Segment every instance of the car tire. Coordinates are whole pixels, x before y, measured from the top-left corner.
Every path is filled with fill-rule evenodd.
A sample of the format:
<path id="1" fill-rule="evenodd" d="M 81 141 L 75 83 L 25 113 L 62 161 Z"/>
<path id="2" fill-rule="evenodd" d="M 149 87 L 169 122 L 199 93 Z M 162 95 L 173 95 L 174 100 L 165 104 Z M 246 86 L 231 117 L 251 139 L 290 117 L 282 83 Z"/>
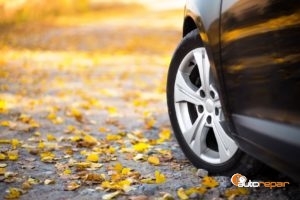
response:
<path id="1" fill-rule="evenodd" d="M 169 116 L 175 136 L 183 152 L 195 167 L 205 169 L 214 174 L 232 175 L 235 173 L 242 173 L 246 175 L 253 171 L 253 166 L 258 164 L 256 160 L 241 151 L 234 140 L 229 136 L 229 132 L 225 127 L 226 122 L 223 115 L 222 106 L 217 89 L 216 84 L 211 73 L 209 60 L 205 49 L 199 35 L 199 31 L 196 29 L 186 35 L 180 43 L 174 53 L 170 64 L 167 81 L 167 100 Z"/>

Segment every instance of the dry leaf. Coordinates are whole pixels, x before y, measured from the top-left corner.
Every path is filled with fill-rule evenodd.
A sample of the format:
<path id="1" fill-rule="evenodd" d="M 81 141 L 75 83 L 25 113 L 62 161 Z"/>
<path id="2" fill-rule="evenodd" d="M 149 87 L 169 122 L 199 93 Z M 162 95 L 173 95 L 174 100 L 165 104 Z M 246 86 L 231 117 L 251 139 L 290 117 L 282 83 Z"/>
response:
<path id="1" fill-rule="evenodd" d="M 42 152 L 40 155 L 41 161 L 43 162 L 50 163 L 48 162 L 53 162 L 54 157 L 55 159 L 55 154 L 51 152 Z"/>
<path id="2" fill-rule="evenodd" d="M 148 158 L 148 162 L 153 165 L 159 165 L 160 163 L 160 161 L 158 157 L 156 156 L 149 156 Z"/>
<path id="3" fill-rule="evenodd" d="M 44 182 L 45 186 L 46 185 L 54 184 L 55 182 L 55 180 L 51 179 L 46 179 Z"/>
<path id="4" fill-rule="evenodd" d="M 7 199 L 17 199 L 22 195 L 22 191 L 18 188 L 10 188 L 6 191 L 7 193 L 4 198 Z"/>
<path id="5" fill-rule="evenodd" d="M 6 159 L 6 155 L 2 153 L 0 153 L 0 161 L 2 161 Z"/>
<path id="6" fill-rule="evenodd" d="M 99 158 L 98 153 L 90 153 L 90 155 L 89 153 L 86 159 L 86 160 L 90 162 L 95 162 L 96 164 L 99 160 Z"/>
<path id="7" fill-rule="evenodd" d="M 93 184 L 97 184 L 102 183 L 105 179 L 103 178 L 106 178 L 102 176 L 104 175 L 92 173 L 88 173 L 90 174 L 86 174 L 86 175 L 83 179 L 84 182 L 89 182 Z"/>
<path id="8" fill-rule="evenodd" d="M 14 151 L 9 151 L 7 152 L 8 160 L 14 161 L 18 160 L 18 151 L 16 150 L 12 150 Z"/>
<path id="9" fill-rule="evenodd" d="M 67 183 L 64 188 L 64 190 L 71 191 L 73 191 L 79 188 L 81 185 L 79 184 L 75 181 L 70 181 L 72 182 Z"/>
<path id="10" fill-rule="evenodd" d="M 20 146 L 21 143 L 20 142 L 18 139 L 12 139 L 11 142 L 12 148 L 15 149 L 19 146 Z"/>
<path id="11" fill-rule="evenodd" d="M 0 170 L 0 175 L 4 175 L 6 172 L 6 168 L 5 167 L 1 167 Z"/>
<path id="12" fill-rule="evenodd" d="M 123 138 L 119 135 L 107 134 L 106 139 L 106 140 L 111 141 L 121 140 L 119 139 Z"/>
<path id="13" fill-rule="evenodd" d="M 133 149 L 138 152 L 140 152 L 140 153 L 145 151 L 149 149 L 150 145 L 146 143 L 142 142 L 138 143 L 134 145 L 133 144 Z"/>
<path id="14" fill-rule="evenodd" d="M 161 184 L 165 182 L 166 180 L 165 175 L 158 171 L 155 171 L 155 181 L 157 184 Z"/>
<path id="15" fill-rule="evenodd" d="M 102 198 L 104 200 L 110 200 L 118 196 L 121 192 L 120 191 L 116 191 L 108 194 L 103 195 Z"/>
<path id="16" fill-rule="evenodd" d="M 218 186 L 219 184 L 213 177 L 205 176 L 202 180 L 202 185 L 207 187 L 209 188 L 213 188 Z"/>
<path id="17" fill-rule="evenodd" d="M 56 137 L 55 136 L 51 134 L 47 134 L 47 139 L 49 142 L 52 141 L 56 141 Z"/>
<path id="18" fill-rule="evenodd" d="M 186 200 L 189 199 L 189 198 L 185 192 L 183 188 L 179 188 L 177 191 L 177 193 L 178 197 L 182 200 Z"/>

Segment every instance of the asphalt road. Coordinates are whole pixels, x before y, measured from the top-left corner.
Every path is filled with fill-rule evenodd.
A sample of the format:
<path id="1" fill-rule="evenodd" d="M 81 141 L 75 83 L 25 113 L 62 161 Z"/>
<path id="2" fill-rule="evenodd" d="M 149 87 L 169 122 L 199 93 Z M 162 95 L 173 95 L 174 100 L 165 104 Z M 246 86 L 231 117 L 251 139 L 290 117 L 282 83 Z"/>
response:
<path id="1" fill-rule="evenodd" d="M 165 1 L 161 4 L 151 4 L 147 1 L 125 1 L 121 4 L 106 4 L 95 13 L 86 13 L 74 16 L 68 16 L 5 27 L 0 34 L 0 145 L 0 199 L 12 197 L 23 199 L 79 199 L 95 199 L 108 198 L 107 194 L 115 194 L 117 199 L 176 199 L 183 198 L 179 191 L 204 187 L 206 191 L 199 193 L 192 191 L 188 199 L 299 199 L 299 186 L 294 183 L 283 189 L 254 188 L 240 191 L 230 183 L 230 177 L 222 176 L 211 177 L 214 183 L 206 183 L 197 170 L 185 158 L 172 135 L 166 108 L 165 92 L 166 76 L 171 55 L 181 37 L 182 11 L 180 2 L 174 3 Z M 275 178 L 285 181 L 290 179 L 275 171 L 269 170 L 257 175 L 254 179 L 266 181 Z"/>

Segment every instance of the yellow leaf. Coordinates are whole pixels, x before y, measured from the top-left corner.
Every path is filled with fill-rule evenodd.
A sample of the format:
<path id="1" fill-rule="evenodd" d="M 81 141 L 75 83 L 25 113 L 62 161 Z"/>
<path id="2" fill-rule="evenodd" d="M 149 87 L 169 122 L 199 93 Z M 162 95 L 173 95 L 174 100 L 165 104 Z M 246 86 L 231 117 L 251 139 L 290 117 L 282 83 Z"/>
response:
<path id="1" fill-rule="evenodd" d="M 108 194 L 103 195 L 102 198 L 104 200 L 110 200 L 116 197 L 120 194 L 120 191 L 116 191 Z"/>
<path id="2" fill-rule="evenodd" d="M 11 142 L 11 140 L 5 139 L 0 139 L 0 144 L 10 144 Z"/>
<path id="3" fill-rule="evenodd" d="M 67 186 L 66 184 L 64 189 L 68 191 L 73 191 L 79 188 L 81 185 L 76 182 L 77 181 L 72 181 L 68 183 L 67 182 Z"/>
<path id="4" fill-rule="evenodd" d="M 151 117 L 152 118 L 149 118 L 145 119 L 145 123 L 146 129 L 150 129 L 154 127 L 154 125 L 156 122 L 156 120 L 155 119 Z"/>
<path id="5" fill-rule="evenodd" d="M 65 131 L 63 132 L 68 133 L 72 133 L 76 131 L 77 130 L 75 126 L 71 125 L 68 125 Z"/>
<path id="6" fill-rule="evenodd" d="M 18 199 L 22 194 L 21 190 L 17 188 L 9 188 L 7 192 L 7 193 L 4 198 L 7 199 Z"/>
<path id="7" fill-rule="evenodd" d="M 0 100 L 0 113 L 6 113 L 8 109 L 7 106 L 7 102 L 4 100 Z"/>
<path id="8" fill-rule="evenodd" d="M 12 148 L 14 149 L 18 147 L 19 145 L 20 147 L 20 141 L 17 139 L 12 139 L 11 142 Z"/>
<path id="9" fill-rule="evenodd" d="M 148 158 L 148 162 L 153 165 L 159 165 L 160 163 L 160 161 L 158 157 L 154 156 L 149 156 Z"/>
<path id="10" fill-rule="evenodd" d="M 96 138 L 90 135 L 86 134 L 83 139 L 84 139 L 84 143 L 85 142 L 92 146 L 97 144 L 98 142 Z"/>
<path id="11" fill-rule="evenodd" d="M 171 130 L 169 129 L 163 129 L 159 134 L 159 138 L 164 141 L 167 140 L 169 140 L 171 137 Z"/>
<path id="12" fill-rule="evenodd" d="M 177 193 L 178 197 L 182 200 L 186 200 L 189 199 L 189 198 L 185 192 L 183 188 L 179 188 L 177 191 Z"/>
<path id="13" fill-rule="evenodd" d="M 123 168 L 121 174 L 124 175 L 128 175 L 130 173 L 131 169 L 129 168 Z"/>
<path id="14" fill-rule="evenodd" d="M 120 163 L 116 163 L 114 167 L 114 170 L 119 173 L 121 173 L 123 168 L 122 164 Z"/>
<path id="15" fill-rule="evenodd" d="M 94 162 L 98 162 L 99 160 L 99 158 L 98 153 L 92 153 L 88 154 L 88 155 L 86 159 L 87 161 Z"/>
<path id="16" fill-rule="evenodd" d="M 78 162 L 80 163 L 75 163 L 76 170 L 79 171 L 85 170 L 87 168 L 91 167 L 92 164 L 89 162 Z"/>
<path id="17" fill-rule="evenodd" d="M 28 178 L 27 182 L 28 180 L 28 184 L 29 183 L 32 185 L 36 185 L 40 183 L 40 180 L 32 178 Z"/>
<path id="18" fill-rule="evenodd" d="M 56 137 L 55 136 L 51 134 L 47 134 L 47 140 L 50 141 L 56 141 Z"/>
<path id="19" fill-rule="evenodd" d="M 8 121 L 1 121 L 0 125 L 4 127 L 9 127 L 10 126 L 10 122 Z"/>
<path id="20" fill-rule="evenodd" d="M 139 143 L 138 143 L 134 145 L 133 144 L 133 149 L 138 152 L 143 152 L 149 149 L 150 145 L 146 143 L 141 142 Z"/>
<path id="21" fill-rule="evenodd" d="M 6 155 L 2 153 L 0 153 L 0 161 L 2 161 L 6 159 Z"/>
<path id="22" fill-rule="evenodd" d="M 54 157 L 55 159 L 55 154 L 51 152 L 44 152 L 40 154 L 41 160 L 43 162 L 53 162 Z"/>
<path id="23" fill-rule="evenodd" d="M 63 172 L 64 175 L 70 175 L 72 173 L 71 169 L 65 169 Z"/>
<path id="24" fill-rule="evenodd" d="M 18 151 L 14 150 L 15 151 L 9 151 L 7 152 L 8 160 L 14 161 L 18 160 Z"/>
<path id="25" fill-rule="evenodd" d="M 202 185 L 207 187 L 209 188 L 213 188 L 218 186 L 219 184 L 213 177 L 205 176 L 202 180 Z"/>
<path id="26" fill-rule="evenodd" d="M 113 116 L 117 115 L 118 111 L 116 107 L 110 106 L 106 108 L 108 109 L 107 110 L 109 114 L 109 115 Z"/>
<path id="27" fill-rule="evenodd" d="M 165 182 L 166 180 L 165 175 L 159 172 L 160 171 L 155 171 L 155 181 L 157 184 L 161 184 Z"/>
<path id="28" fill-rule="evenodd" d="M 39 142 L 37 147 L 40 149 L 44 149 L 45 147 L 45 145 L 43 141 L 41 141 Z"/>
<path id="29" fill-rule="evenodd" d="M 5 168 L 0 168 L 0 175 L 4 175 L 6 172 L 6 168 L 4 167 Z"/>
<path id="30" fill-rule="evenodd" d="M 119 135 L 107 134 L 106 139 L 106 140 L 111 141 L 121 140 L 119 139 L 123 138 Z"/>
<path id="31" fill-rule="evenodd" d="M 74 117 L 77 121 L 82 122 L 83 120 L 83 115 L 80 110 L 79 110 L 76 108 L 71 108 L 69 111 L 68 115 Z"/>
<path id="32" fill-rule="evenodd" d="M 25 123 L 29 124 L 32 119 L 31 116 L 25 114 L 21 114 L 18 119 L 22 122 Z"/>

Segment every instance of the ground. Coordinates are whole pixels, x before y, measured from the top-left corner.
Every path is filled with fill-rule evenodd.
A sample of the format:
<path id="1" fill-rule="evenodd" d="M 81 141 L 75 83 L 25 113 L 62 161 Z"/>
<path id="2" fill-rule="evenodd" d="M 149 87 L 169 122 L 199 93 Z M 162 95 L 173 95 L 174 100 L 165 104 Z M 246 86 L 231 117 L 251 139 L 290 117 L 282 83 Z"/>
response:
<path id="1" fill-rule="evenodd" d="M 168 66 L 172 53 L 181 39 L 182 5 L 165 2 L 156 6 L 146 1 L 129 1 L 111 4 L 108 1 L 92 12 L 84 12 L 79 14 L 53 17 L 1 27 L 0 36 L 0 198 L 41 199 L 109 199 L 113 198 L 138 200 L 145 199 L 268 199 L 297 199 L 298 186 L 294 183 L 283 189 L 238 189 L 230 183 L 230 177 L 222 176 L 205 176 L 205 171 L 199 171 L 185 158 L 172 134 L 166 108 L 165 89 Z M 278 172 L 272 172 L 272 176 L 258 175 L 255 179 L 266 181 L 274 175 L 285 180 L 292 181 Z"/>

